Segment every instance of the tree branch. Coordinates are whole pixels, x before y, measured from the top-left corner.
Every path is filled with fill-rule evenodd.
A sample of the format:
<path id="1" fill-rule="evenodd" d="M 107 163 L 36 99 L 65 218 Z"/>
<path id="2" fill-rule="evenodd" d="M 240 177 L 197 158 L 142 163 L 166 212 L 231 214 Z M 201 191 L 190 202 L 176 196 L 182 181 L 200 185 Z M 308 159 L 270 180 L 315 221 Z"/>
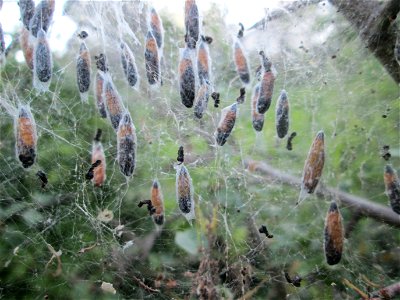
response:
<path id="1" fill-rule="evenodd" d="M 342 13 L 345 17 L 355 28 L 358 32 L 361 39 L 381 63 L 396 82 L 400 84 L 400 68 L 394 56 L 394 50 L 396 39 L 396 34 L 398 29 L 394 21 L 397 15 L 400 11 L 400 0 L 381 1 L 359 0 L 330 0 L 331 3 L 338 8 L 338 11 Z"/>
<path id="2" fill-rule="evenodd" d="M 378 291 L 373 292 L 372 295 L 371 300 L 376 299 L 395 299 L 395 297 L 400 295 L 400 282 L 398 282 L 383 288 Z"/>
<path id="3" fill-rule="evenodd" d="M 347 205 L 349 209 L 361 215 L 373 218 L 381 222 L 400 228 L 400 216 L 395 213 L 389 208 L 360 197 L 332 188 L 320 185 L 316 193 L 318 197 L 335 199 L 341 203 Z M 301 184 L 301 180 L 289 174 L 284 173 L 272 167 L 265 163 L 248 159 L 244 161 L 244 166 L 253 172 L 256 171 L 279 181 L 299 188 Z"/>

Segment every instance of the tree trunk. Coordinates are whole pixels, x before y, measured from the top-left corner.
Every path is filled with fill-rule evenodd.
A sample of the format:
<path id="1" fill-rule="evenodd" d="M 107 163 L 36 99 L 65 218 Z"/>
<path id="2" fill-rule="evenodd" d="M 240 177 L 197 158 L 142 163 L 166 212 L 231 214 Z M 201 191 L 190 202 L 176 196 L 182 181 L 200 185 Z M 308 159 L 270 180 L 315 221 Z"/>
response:
<path id="1" fill-rule="evenodd" d="M 358 32 L 361 39 L 366 45 L 369 50 L 374 54 L 398 85 L 400 82 L 400 67 L 394 56 L 394 51 L 396 40 L 396 34 L 398 30 L 396 23 L 394 21 L 400 10 L 400 0 L 381 1 L 365 0 L 330 0 L 331 3 L 338 8 L 338 12 L 342 13 L 346 18 Z"/>

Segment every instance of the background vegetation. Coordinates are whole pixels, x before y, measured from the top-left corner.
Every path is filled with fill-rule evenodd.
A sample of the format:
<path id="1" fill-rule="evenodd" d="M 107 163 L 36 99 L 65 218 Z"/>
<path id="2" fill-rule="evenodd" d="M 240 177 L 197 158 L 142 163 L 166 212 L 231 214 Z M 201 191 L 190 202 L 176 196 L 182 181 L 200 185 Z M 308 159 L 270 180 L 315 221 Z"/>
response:
<path id="1" fill-rule="evenodd" d="M 397 229 L 373 219 L 362 218 L 346 240 L 343 261 L 332 267 L 326 264 L 322 247 L 324 219 L 331 199 L 318 199 L 312 195 L 295 209 L 299 191 L 245 170 L 244 159 L 249 158 L 266 162 L 283 172 L 300 177 L 307 152 L 317 131 L 323 128 L 326 138 L 326 162 L 321 183 L 367 198 L 382 205 L 388 205 L 383 182 L 383 168 L 386 162 L 381 158 L 380 149 L 385 145 L 391 145 L 391 164 L 398 169 L 400 152 L 399 143 L 400 105 L 398 87 L 359 39 L 347 22 L 328 5 L 309 6 L 268 23 L 265 31 L 247 31 L 244 40 L 252 71 L 252 80 L 233 132 L 226 145 L 217 148 L 213 137 L 221 108 L 231 104 L 238 95 L 241 84 L 235 72 L 232 57 L 232 39 L 238 28 L 224 25 L 222 11 L 216 6 L 203 13 L 203 31 L 215 39 L 210 47 L 215 88 L 221 95 L 221 106 L 216 110 L 210 101 L 207 114 L 199 122 L 180 102 L 176 73 L 180 47 L 184 47 L 183 26 L 161 10 L 165 33 L 163 86 L 154 89 L 147 85 L 144 70 L 144 37 L 146 32 L 145 11 L 138 3 L 106 3 L 102 12 L 95 4 L 71 2 L 65 11 L 89 32 L 88 44 L 92 58 L 100 52 L 106 52 L 115 84 L 131 114 L 138 133 L 137 167 L 134 177 L 127 181 L 116 164 L 116 136 L 108 120 L 99 118 L 92 91 L 88 103 L 81 103 L 76 84 L 75 61 L 79 41 L 71 39 L 68 53 L 62 57 L 54 57 L 54 72 L 50 92 L 38 96 L 33 89 L 30 69 L 14 59 L 15 50 L 8 55 L 6 65 L 1 71 L 0 91 L 3 99 L 15 93 L 22 103 L 30 103 L 38 128 L 38 162 L 30 169 L 24 170 L 15 156 L 13 119 L 4 109 L 0 112 L 0 296 L 5 299 L 41 299 L 47 295 L 49 299 L 194 298 L 206 287 L 220 298 L 282 299 L 288 295 L 289 299 L 352 299 L 358 295 L 342 282 L 347 279 L 365 291 L 376 288 L 367 283 L 364 276 L 381 288 L 400 280 L 399 235 Z M 273 104 L 265 118 L 264 131 L 256 134 L 251 125 L 250 96 L 256 81 L 254 74 L 259 62 L 258 52 L 262 47 L 270 57 L 277 72 Z M 195 192 L 196 220 L 191 227 L 179 213 L 175 198 L 175 171 L 173 166 L 179 145 L 185 146 L 187 166 L 192 177 Z M 90 166 L 91 143 L 97 128 L 102 129 L 107 162 L 107 182 L 102 188 L 96 188 L 83 177 Z M 290 104 L 290 131 L 297 131 L 292 152 L 286 149 L 286 140 L 278 140 L 275 133 L 275 105 L 279 92 L 283 87 L 288 92 Z M 137 207 L 138 201 L 148 199 L 153 178 L 159 178 L 165 199 L 166 222 L 161 231 L 157 231 L 146 209 Z M 133 48 L 141 79 L 139 89 L 129 88 L 123 76 L 117 46 L 120 36 Z M 299 289 L 285 282 L 283 271 L 304 277 Z M 40 169 L 48 175 L 49 185 L 43 190 L 35 174 Z M 96 218 L 105 208 L 113 212 L 113 220 L 107 223 Z M 275 237 L 267 239 L 255 231 L 264 223 Z M 58 264 L 48 245 L 61 252 L 61 274 L 56 274 Z M 116 295 L 100 289 L 102 282 L 113 283 Z M 353 217 L 347 207 L 341 206 L 345 226 Z M 135 43 L 121 17 L 128 21 L 140 44 Z M 302 28 L 305 39 L 297 44 L 296 27 Z M 141 284 L 159 290 L 153 293 Z M 81 253 L 84 248 L 92 246 L 91 250 Z"/>

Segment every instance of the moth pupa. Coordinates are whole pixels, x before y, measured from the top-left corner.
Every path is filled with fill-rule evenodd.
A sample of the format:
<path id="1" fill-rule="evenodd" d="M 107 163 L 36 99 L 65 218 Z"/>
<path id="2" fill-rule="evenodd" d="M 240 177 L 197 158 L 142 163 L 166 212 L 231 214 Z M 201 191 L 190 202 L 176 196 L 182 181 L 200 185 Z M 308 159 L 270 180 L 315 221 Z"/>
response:
<path id="1" fill-rule="evenodd" d="M 387 165 L 385 166 L 384 175 L 384 180 L 386 191 L 386 193 L 389 199 L 392 210 L 398 214 L 400 214 L 400 185 L 396 171 L 393 169 L 391 165 Z"/>
<path id="2" fill-rule="evenodd" d="M 37 38 L 34 49 L 34 60 L 33 58 L 34 76 L 33 83 L 35 88 L 40 92 L 44 92 L 48 90 L 51 81 L 53 64 L 52 63 L 52 56 L 48 41 L 47 42 L 46 32 L 42 29 L 37 33 Z"/>
<path id="3" fill-rule="evenodd" d="M 195 97 L 195 75 L 193 63 L 192 58 L 192 50 L 187 47 L 181 52 L 181 59 L 179 65 L 179 82 L 181 101 L 187 108 L 192 108 Z"/>
<path id="4" fill-rule="evenodd" d="M 238 74 L 241 80 L 244 84 L 248 84 L 250 81 L 250 77 L 248 65 L 246 56 L 245 55 L 240 41 L 238 39 L 234 44 L 234 61 L 236 68 Z"/>
<path id="5" fill-rule="evenodd" d="M 197 5 L 195 0 L 185 0 L 185 31 L 186 29 L 185 37 L 185 41 L 187 45 L 187 47 L 191 49 L 195 49 L 196 47 L 197 42 L 199 39 L 200 26 L 199 17 L 199 13 Z"/>
<path id="6" fill-rule="evenodd" d="M 324 135 L 323 131 L 319 131 L 316 136 L 311 146 L 304 166 L 301 186 L 301 190 L 299 198 L 297 204 L 301 202 L 305 198 L 307 193 L 309 194 L 313 193 L 318 183 L 321 176 L 325 160 L 324 139 Z"/>
<path id="7" fill-rule="evenodd" d="M 154 213 L 152 214 L 152 218 L 155 224 L 159 225 L 159 226 L 163 225 L 164 221 L 164 203 L 163 196 L 160 185 L 157 179 L 156 178 L 153 182 L 151 189 L 151 202 L 152 206 L 154 209 Z"/>
<path id="8" fill-rule="evenodd" d="M 36 124 L 33 116 L 29 107 L 21 105 L 18 109 L 18 115 L 15 120 L 16 146 L 16 154 L 21 163 L 24 168 L 28 168 L 34 164 L 37 154 L 37 141 Z"/>
<path id="9" fill-rule="evenodd" d="M 283 138 L 287 135 L 289 127 L 289 102 L 286 91 L 282 90 L 277 102 L 276 109 L 276 126 L 277 134 L 279 138 Z"/>
<path id="10" fill-rule="evenodd" d="M 153 35 L 157 43 L 158 48 L 161 49 L 163 45 L 163 39 L 164 31 L 162 23 L 162 21 L 154 7 L 153 6 L 150 10 L 150 19 L 149 17 L 150 23 L 150 27 Z"/>
<path id="11" fill-rule="evenodd" d="M 138 81 L 138 74 L 134 56 L 131 50 L 128 45 L 124 42 L 121 42 L 120 46 L 121 50 L 121 61 L 124 72 L 125 75 L 129 85 L 134 88 Z"/>
<path id="12" fill-rule="evenodd" d="M 124 113 L 125 109 L 120 96 L 115 87 L 109 74 L 105 73 L 103 79 L 104 79 L 103 86 L 103 98 L 105 102 L 106 111 L 111 123 L 114 130 L 117 130 L 120 124 L 120 121 Z"/>
<path id="13" fill-rule="evenodd" d="M 210 83 L 211 57 L 210 59 L 209 52 L 209 47 L 208 45 L 212 43 L 212 38 L 210 37 L 201 36 L 201 40 L 198 48 L 197 57 L 197 64 L 198 76 L 200 85 L 204 84 L 203 83 L 203 82 Z"/>
<path id="14" fill-rule="evenodd" d="M 4 35 L 1 23 L 0 24 L 0 66 L 4 64 L 5 64 L 6 59 L 5 54 L 6 48 L 5 46 Z"/>
<path id="15" fill-rule="evenodd" d="M 236 119 L 237 115 L 238 107 L 237 101 L 231 105 L 222 109 L 221 114 L 220 122 L 219 123 L 217 129 L 215 133 L 216 140 L 218 145 L 223 146 L 226 142 L 226 141 L 230 134 L 235 124 Z"/>
<path id="16" fill-rule="evenodd" d="M 20 34 L 19 40 L 27 66 L 32 70 L 33 70 L 33 61 L 34 47 L 34 43 L 33 39 L 30 34 L 29 30 L 24 27 L 22 27 Z"/>
<path id="17" fill-rule="evenodd" d="M 34 11 L 34 13 L 30 20 L 29 27 L 31 33 L 34 37 L 38 37 L 40 30 L 47 32 L 52 21 L 53 16 L 55 9 L 55 0 L 42 0 L 36 7 Z"/>
<path id="18" fill-rule="evenodd" d="M 117 143 L 118 161 L 122 174 L 129 178 L 133 173 L 135 168 L 136 160 L 136 152 L 137 144 L 136 129 L 133 123 L 130 115 L 127 110 L 122 117 L 119 124 L 117 134 Z"/>
<path id="19" fill-rule="evenodd" d="M 194 192 L 193 189 L 192 180 L 188 171 L 183 163 L 175 166 L 176 170 L 176 192 L 178 205 L 180 210 L 185 217 L 190 223 L 192 219 L 195 219 L 195 210 L 193 196 Z"/>
<path id="20" fill-rule="evenodd" d="M 344 230 L 342 222 L 342 217 L 338 207 L 336 203 L 332 202 L 329 209 L 325 219 L 324 238 L 324 249 L 326 260 L 329 265 L 334 265 L 340 262 L 342 256 L 344 240 Z"/>
<path id="21" fill-rule="evenodd" d="M 18 3 L 20 10 L 21 20 L 24 26 L 24 28 L 28 30 L 29 32 L 30 26 L 30 21 L 32 18 L 35 12 L 35 4 L 33 0 L 19 0 Z"/>
<path id="22" fill-rule="evenodd" d="M 98 129 L 95 137 L 93 141 L 92 147 L 91 160 L 92 164 L 93 164 L 98 161 L 102 161 L 101 162 L 93 171 L 93 177 L 92 181 L 95 186 L 99 187 L 103 185 L 105 181 L 106 177 L 106 163 L 104 151 L 102 144 L 100 140 L 102 132 L 101 129 Z"/>
<path id="23" fill-rule="evenodd" d="M 204 113 L 207 108 L 209 97 L 209 90 L 208 92 L 209 86 L 204 81 L 203 83 L 198 90 L 196 96 L 194 108 L 194 114 L 197 118 L 201 119 Z"/>
<path id="24" fill-rule="evenodd" d="M 263 129 L 264 121 L 264 114 L 260 114 L 257 109 L 257 104 L 259 96 L 260 86 L 259 82 L 255 87 L 253 91 L 252 99 L 251 103 L 252 123 L 253 128 L 257 131 L 261 131 Z"/>
<path id="25" fill-rule="evenodd" d="M 105 105 L 105 99 L 104 101 L 105 96 L 103 92 L 104 82 L 105 73 L 109 70 L 108 69 L 106 65 L 106 59 L 104 54 L 100 54 L 99 56 L 95 56 L 96 61 L 97 71 L 95 78 L 94 93 L 95 95 L 96 105 L 100 114 L 101 118 L 105 118 L 107 117 L 107 113 Z"/>
<path id="26" fill-rule="evenodd" d="M 265 55 L 263 51 L 260 51 L 261 58 L 263 67 L 263 71 L 262 76 L 260 88 L 260 94 L 257 106 L 259 113 L 264 113 L 268 110 L 270 106 L 273 93 L 275 77 L 272 71 L 272 64 Z"/>
<path id="27" fill-rule="evenodd" d="M 91 62 L 89 51 L 83 39 L 87 38 L 87 34 L 84 30 L 79 35 L 82 40 L 80 46 L 79 53 L 77 58 L 76 67 L 77 81 L 78 87 L 82 100 L 86 102 L 88 97 L 88 93 L 91 79 L 90 80 L 91 72 L 90 68 Z"/>
<path id="28" fill-rule="evenodd" d="M 156 40 L 154 36 L 153 35 L 151 30 L 150 29 L 147 33 L 146 37 L 145 46 L 145 59 L 146 73 L 148 81 L 149 84 L 152 85 L 156 84 L 159 80 L 160 74 L 160 59 Z"/>

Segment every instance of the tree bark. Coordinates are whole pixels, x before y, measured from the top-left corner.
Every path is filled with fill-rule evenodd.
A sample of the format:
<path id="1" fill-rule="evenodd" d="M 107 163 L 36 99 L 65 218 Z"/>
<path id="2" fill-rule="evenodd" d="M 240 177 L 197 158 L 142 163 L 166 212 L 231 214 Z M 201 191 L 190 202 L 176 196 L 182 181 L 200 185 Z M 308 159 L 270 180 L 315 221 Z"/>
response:
<path id="1" fill-rule="evenodd" d="M 396 40 L 396 34 L 398 30 L 396 23 L 394 21 L 400 10 L 400 0 L 381 1 L 363 0 L 329 0 L 333 5 L 338 8 L 338 12 L 342 13 L 346 18 L 358 32 L 361 39 L 366 45 L 368 49 L 372 52 L 385 68 L 398 85 L 400 82 L 400 67 L 395 58 L 394 51 Z"/>
<path id="2" fill-rule="evenodd" d="M 351 210 L 363 216 L 370 217 L 392 226 L 400 228 L 400 216 L 394 212 L 389 208 L 360 197 L 329 187 L 324 187 L 320 184 L 316 191 L 316 196 L 324 198 L 331 198 L 347 206 Z M 299 188 L 301 184 L 301 180 L 289 174 L 283 173 L 265 163 L 255 161 L 247 159 L 244 162 L 245 167 L 252 171 L 257 171 L 267 176 L 279 181 Z"/>

